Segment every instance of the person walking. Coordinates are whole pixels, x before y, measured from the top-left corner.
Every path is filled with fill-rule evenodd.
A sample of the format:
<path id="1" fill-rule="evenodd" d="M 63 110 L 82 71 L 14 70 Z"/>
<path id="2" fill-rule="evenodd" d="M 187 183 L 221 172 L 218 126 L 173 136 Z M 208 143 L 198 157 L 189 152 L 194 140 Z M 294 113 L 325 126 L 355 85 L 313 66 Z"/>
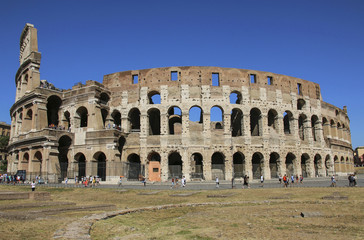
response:
<path id="1" fill-rule="evenodd" d="M 261 187 L 265 186 L 264 185 L 264 178 L 262 174 L 260 177 Z"/>
<path id="2" fill-rule="evenodd" d="M 216 183 L 216 188 L 219 188 L 219 180 L 217 176 L 216 177 L 215 181 Z"/>
<path id="3" fill-rule="evenodd" d="M 34 180 L 31 184 L 32 192 L 36 191 L 35 190 L 35 187 L 36 185 Z"/>
<path id="4" fill-rule="evenodd" d="M 336 180 L 334 175 L 332 175 L 331 180 L 331 187 L 336 187 Z"/>

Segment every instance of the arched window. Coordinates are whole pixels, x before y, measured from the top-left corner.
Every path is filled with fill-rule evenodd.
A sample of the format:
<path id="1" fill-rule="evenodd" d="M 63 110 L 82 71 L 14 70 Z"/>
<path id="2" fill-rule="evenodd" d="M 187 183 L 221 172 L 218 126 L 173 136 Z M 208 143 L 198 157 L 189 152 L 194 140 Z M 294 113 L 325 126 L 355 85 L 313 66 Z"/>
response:
<path id="1" fill-rule="evenodd" d="M 79 122 L 79 127 L 87 127 L 88 123 L 88 112 L 87 108 L 83 107 L 79 107 L 81 108 L 78 108 L 76 112 Z"/>
<path id="2" fill-rule="evenodd" d="M 180 108 L 178 107 L 172 106 L 174 107 L 170 107 L 168 111 L 168 118 L 169 134 L 173 135 L 176 134 L 181 134 L 182 132 L 182 113 Z"/>
<path id="3" fill-rule="evenodd" d="M 251 136 L 260 136 L 262 135 L 261 124 L 261 112 L 259 109 L 255 108 L 252 108 L 250 112 L 250 124 Z"/>
<path id="4" fill-rule="evenodd" d="M 306 103 L 304 99 L 298 99 L 297 102 L 297 110 L 302 110 Z"/>
<path id="5" fill-rule="evenodd" d="M 292 131 L 293 123 L 293 119 L 294 121 L 293 115 L 290 111 L 286 111 L 283 116 L 285 117 L 283 119 L 284 123 L 284 133 L 286 134 L 290 134 L 294 131 Z"/>
<path id="6" fill-rule="evenodd" d="M 58 114 L 59 109 L 62 103 L 62 101 L 58 96 L 52 95 L 54 96 L 50 96 L 47 101 L 47 112 L 48 122 L 48 126 L 52 125 L 53 126 L 58 126 L 59 123 Z"/>
<path id="7" fill-rule="evenodd" d="M 269 127 L 274 130 L 277 130 L 278 126 L 278 115 L 276 111 L 277 110 L 271 109 L 268 112 L 268 127 Z"/>
<path id="8" fill-rule="evenodd" d="M 299 117 L 298 121 L 299 125 L 298 123 L 299 127 L 299 135 L 301 140 L 305 140 L 305 129 L 304 122 L 305 122 L 307 117 L 305 116 L 307 115 L 301 114 Z"/>
<path id="9" fill-rule="evenodd" d="M 222 129 L 223 127 L 223 112 L 222 108 L 218 106 L 215 106 L 211 108 L 210 113 L 210 121 L 215 124 L 215 129 Z"/>
<path id="10" fill-rule="evenodd" d="M 149 104 L 160 104 L 161 102 L 161 97 L 159 93 L 160 92 L 154 91 L 152 91 L 148 93 Z"/>
<path id="11" fill-rule="evenodd" d="M 140 113 L 139 109 L 135 108 L 134 108 L 130 110 L 129 113 L 128 117 L 130 125 L 130 128 L 132 132 L 140 132 Z"/>
<path id="12" fill-rule="evenodd" d="M 312 136 L 314 141 L 317 141 L 317 139 L 318 135 L 317 137 L 319 126 L 318 117 L 315 115 L 314 114 L 311 118 L 311 122 Z"/>
<path id="13" fill-rule="evenodd" d="M 202 109 L 198 106 L 194 106 L 190 108 L 189 113 L 189 120 L 193 122 L 203 123 L 203 114 Z"/>
<path id="14" fill-rule="evenodd" d="M 153 108 L 151 110 L 150 108 L 148 112 L 149 124 L 149 135 L 160 135 L 160 113 L 159 109 Z"/>
<path id="15" fill-rule="evenodd" d="M 231 131 L 232 137 L 242 136 L 243 134 L 243 113 L 240 109 L 234 108 L 231 112 Z"/>
<path id="16" fill-rule="evenodd" d="M 242 95 L 241 93 L 237 91 L 233 91 L 232 93 L 231 91 L 230 98 L 230 103 L 233 104 L 241 104 L 242 99 Z"/>

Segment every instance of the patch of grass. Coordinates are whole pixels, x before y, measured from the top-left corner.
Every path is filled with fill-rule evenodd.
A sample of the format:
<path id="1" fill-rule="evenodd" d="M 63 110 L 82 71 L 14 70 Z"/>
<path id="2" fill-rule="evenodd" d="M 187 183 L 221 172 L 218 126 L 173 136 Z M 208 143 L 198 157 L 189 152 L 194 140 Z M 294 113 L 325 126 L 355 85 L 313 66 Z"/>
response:
<path id="1" fill-rule="evenodd" d="M 191 231 L 187 230 L 183 230 L 178 232 L 177 231 L 176 235 L 187 235 L 193 233 Z"/>

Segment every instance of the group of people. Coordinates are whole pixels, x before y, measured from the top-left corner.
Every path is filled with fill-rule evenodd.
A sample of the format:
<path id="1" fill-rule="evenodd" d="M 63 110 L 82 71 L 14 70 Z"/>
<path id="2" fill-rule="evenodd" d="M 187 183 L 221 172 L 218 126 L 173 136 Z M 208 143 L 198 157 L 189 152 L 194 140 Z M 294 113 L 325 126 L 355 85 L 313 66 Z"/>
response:
<path id="1" fill-rule="evenodd" d="M 303 177 L 301 174 L 300 176 L 296 175 L 297 176 L 291 175 L 289 178 L 286 174 L 282 177 L 283 176 L 279 175 L 279 183 L 281 184 L 283 183 L 285 188 L 289 186 L 289 184 L 291 184 L 291 188 L 294 184 L 298 184 L 298 183 L 302 184 L 303 182 Z"/>
<path id="2" fill-rule="evenodd" d="M 86 187 L 90 186 L 91 187 L 95 187 L 100 185 L 100 178 L 98 176 L 94 176 L 84 177 L 83 176 L 79 179 L 77 175 L 75 178 L 75 184 L 78 185 L 80 183 Z M 68 180 L 68 178 L 65 179 L 65 183 L 67 186 Z"/>
<path id="3" fill-rule="evenodd" d="M 9 175 L 5 173 L 6 174 L 0 174 L 0 183 L 9 183 L 7 184 L 14 183 L 12 184 L 23 183 L 24 185 L 25 180 L 23 176 L 21 175 Z"/>
<path id="4" fill-rule="evenodd" d="M 352 187 L 357 186 L 356 178 L 356 174 L 350 174 L 348 177 L 349 183 L 349 187 Z"/>
<path id="5" fill-rule="evenodd" d="M 172 186 L 171 184 L 171 189 L 178 187 L 179 187 L 179 180 L 176 176 L 176 178 L 172 178 L 171 180 Z M 184 187 L 186 186 L 186 179 L 184 175 L 181 179 L 181 186 Z"/>

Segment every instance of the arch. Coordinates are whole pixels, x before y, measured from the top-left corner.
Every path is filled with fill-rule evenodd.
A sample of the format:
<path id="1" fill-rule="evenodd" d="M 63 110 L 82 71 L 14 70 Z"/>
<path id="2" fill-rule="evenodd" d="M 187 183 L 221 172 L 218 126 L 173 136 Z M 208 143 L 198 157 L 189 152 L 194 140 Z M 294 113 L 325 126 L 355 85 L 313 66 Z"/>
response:
<path id="1" fill-rule="evenodd" d="M 331 167 L 331 158 L 329 154 L 327 154 L 325 158 L 325 168 L 326 176 L 329 176 L 329 171 Z"/>
<path id="2" fill-rule="evenodd" d="M 219 106 L 213 106 L 210 110 L 210 121 L 215 125 L 215 129 L 223 129 L 223 119 L 224 121 L 223 113 L 223 109 Z"/>
<path id="3" fill-rule="evenodd" d="M 320 154 L 316 154 L 314 157 L 314 173 L 316 177 L 320 177 L 326 175 L 323 172 L 324 168 L 323 170 L 323 165 L 322 158 Z"/>
<path id="4" fill-rule="evenodd" d="M 181 134 L 182 132 L 182 112 L 180 108 L 176 106 L 173 106 L 168 109 L 168 118 L 169 134 L 173 135 L 176 134 Z"/>
<path id="5" fill-rule="evenodd" d="M 332 138 L 336 138 L 337 136 L 337 127 L 335 122 L 332 118 L 330 121 L 331 133 Z"/>
<path id="6" fill-rule="evenodd" d="M 298 99 L 297 102 L 297 110 L 302 110 L 303 108 L 306 104 L 305 100 L 303 99 Z"/>
<path id="7" fill-rule="evenodd" d="M 28 131 L 32 129 L 32 125 L 33 113 L 32 109 L 28 109 L 25 115 L 24 120 L 22 127 L 23 127 L 23 131 Z"/>
<path id="8" fill-rule="evenodd" d="M 317 141 L 318 137 L 318 129 L 320 128 L 318 118 L 316 115 L 312 115 L 311 119 L 311 123 L 312 135 L 314 141 Z"/>
<path id="9" fill-rule="evenodd" d="M 269 163 L 270 173 L 271 178 L 278 178 L 279 176 L 279 169 L 280 157 L 278 153 L 274 152 L 273 151 L 270 155 Z"/>
<path id="10" fill-rule="evenodd" d="M 260 176 L 263 175 L 264 177 L 264 156 L 259 152 L 257 152 L 252 155 L 252 167 L 253 179 L 260 179 Z"/>
<path id="11" fill-rule="evenodd" d="M 77 124 L 76 125 L 80 127 L 87 127 L 88 123 L 88 111 L 86 107 L 82 106 L 77 109 L 76 114 L 78 118 L 79 123 Z"/>
<path id="12" fill-rule="evenodd" d="M 121 129 L 121 114 L 118 110 L 114 110 L 111 115 L 112 118 L 114 123 L 113 124 L 113 128 L 117 128 L 120 127 Z"/>
<path id="13" fill-rule="evenodd" d="M 29 154 L 26 152 L 23 156 L 23 161 L 24 163 L 28 163 L 29 161 Z"/>
<path id="14" fill-rule="evenodd" d="M 171 178 L 182 178 L 182 159 L 181 155 L 177 152 L 173 152 L 169 154 L 168 159 L 168 168 L 169 172 L 168 177 Z"/>
<path id="15" fill-rule="evenodd" d="M 302 114 L 300 114 L 299 117 L 298 121 L 299 131 L 299 136 L 301 140 L 305 140 L 305 122 L 307 118 L 306 115 Z"/>
<path id="16" fill-rule="evenodd" d="M 63 120 L 65 127 L 64 125 L 65 129 L 69 129 L 71 128 L 71 124 L 70 113 L 67 111 L 65 111 L 64 114 L 64 122 Z"/>
<path id="17" fill-rule="evenodd" d="M 201 123 L 203 123 L 203 112 L 201 108 L 202 107 L 196 106 L 192 106 L 189 110 L 189 121 Z"/>
<path id="18" fill-rule="evenodd" d="M 150 91 L 148 94 L 149 105 L 150 104 L 160 104 L 161 102 L 161 96 L 159 92 L 157 91 Z"/>
<path id="19" fill-rule="evenodd" d="M 148 170 L 149 176 L 148 174 L 150 182 L 151 181 L 161 181 L 161 168 L 160 166 L 161 158 L 158 152 L 153 151 L 149 153 L 147 158 L 148 160 L 148 166 L 149 172 Z"/>
<path id="20" fill-rule="evenodd" d="M 191 178 L 196 179 L 204 179 L 203 170 L 203 156 L 199 153 L 193 153 L 191 156 Z"/>
<path id="21" fill-rule="evenodd" d="M 139 180 L 141 175 L 142 175 L 141 170 L 141 165 L 140 156 L 134 153 L 128 156 L 127 161 L 128 162 L 127 178 L 129 180 Z"/>
<path id="22" fill-rule="evenodd" d="M 340 140 L 342 137 L 342 130 L 340 122 L 337 122 L 337 136 Z"/>
<path id="23" fill-rule="evenodd" d="M 250 126 L 251 136 L 260 136 L 262 135 L 261 122 L 262 121 L 261 112 L 258 108 L 252 108 L 250 112 Z"/>
<path id="24" fill-rule="evenodd" d="M 106 179 L 106 166 L 107 168 L 106 161 L 106 155 L 102 152 L 98 152 L 94 154 L 93 159 L 97 161 L 97 176 L 103 181 L 107 180 Z"/>
<path id="25" fill-rule="evenodd" d="M 268 112 L 268 127 L 269 127 L 274 130 L 277 130 L 278 126 L 278 114 L 276 110 L 272 109 L 271 108 Z"/>
<path id="26" fill-rule="evenodd" d="M 48 126 L 58 126 L 59 123 L 58 114 L 59 109 L 62 103 L 62 102 L 61 98 L 55 95 L 51 95 L 47 100 L 47 106 L 46 104 L 47 110 Z"/>
<path id="27" fill-rule="evenodd" d="M 288 153 L 286 156 L 285 164 L 286 166 L 286 172 L 287 176 L 291 176 L 294 175 L 295 171 L 296 160 L 296 156 L 292 153 Z"/>
<path id="28" fill-rule="evenodd" d="M 106 109 L 101 109 L 101 113 L 103 122 L 103 127 L 105 127 L 106 120 L 108 115 L 108 110 Z"/>
<path id="29" fill-rule="evenodd" d="M 233 177 L 236 178 L 243 178 L 246 173 L 245 166 L 245 158 L 244 154 L 240 152 L 235 152 L 233 156 Z"/>
<path id="30" fill-rule="evenodd" d="M 294 120 L 292 112 L 288 111 L 285 111 L 284 115 L 283 113 L 284 128 L 284 132 L 285 134 L 289 134 L 293 133 L 293 127 L 294 123 L 293 122 Z"/>
<path id="31" fill-rule="evenodd" d="M 68 159 L 68 155 L 69 149 L 72 143 L 72 139 L 69 136 L 65 135 L 61 137 L 60 137 L 58 141 L 58 160 L 60 168 L 60 177 L 62 180 L 67 177 L 67 172 L 69 163 Z"/>
<path id="32" fill-rule="evenodd" d="M 138 108 L 134 108 L 129 111 L 128 118 L 130 126 L 131 132 L 140 132 L 140 112 Z"/>
<path id="33" fill-rule="evenodd" d="M 216 152 L 212 155 L 211 160 L 211 172 L 212 176 L 218 177 L 219 179 L 224 180 L 225 180 L 225 157 L 223 153 L 219 152 Z"/>
<path id="34" fill-rule="evenodd" d="M 159 109 L 155 108 L 153 108 L 148 110 L 149 128 L 149 135 L 160 135 L 160 113 Z"/>
<path id="35" fill-rule="evenodd" d="M 309 175 L 311 175 L 309 171 L 310 169 L 310 156 L 306 153 L 305 153 L 301 155 L 301 173 L 303 177 L 312 177 Z"/>
<path id="36" fill-rule="evenodd" d="M 241 104 L 242 98 L 242 94 L 238 91 L 232 91 L 230 94 L 229 100 L 230 98 L 230 104 Z"/>
<path id="37" fill-rule="evenodd" d="M 100 95 L 99 99 L 101 104 L 105 104 L 105 105 L 109 102 L 110 98 L 108 94 L 104 92 L 103 91 Z"/>
<path id="38" fill-rule="evenodd" d="M 232 137 L 242 136 L 243 134 L 243 113 L 240 109 L 236 108 L 234 108 L 231 112 L 231 131 Z"/>
<path id="39" fill-rule="evenodd" d="M 330 135 L 330 123 L 329 125 L 328 121 L 326 117 L 323 117 L 322 120 L 323 129 L 323 133 L 324 137 L 328 137 L 326 136 Z"/>
<path id="40" fill-rule="evenodd" d="M 33 175 L 37 176 L 41 176 L 42 174 L 42 153 L 39 151 L 37 151 L 34 155 L 34 160 L 32 161 L 33 167 Z"/>
<path id="41" fill-rule="evenodd" d="M 125 145 L 126 141 L 125 137 L 121 136 L 118 140 L 118 150 L 120 154 L 120 159 L 122 159 L 123 150 Z"/>
<path id="42" fill-rule="evenodd" d="M 76 167 L 77 167 L 76 171 L 78 175 L 78 179 L 82 179 L 81 178 L 86 176 L 86 158 L 84 154 L 80 152 L 74 156 L 74 160 L 77 162 Z"/>

